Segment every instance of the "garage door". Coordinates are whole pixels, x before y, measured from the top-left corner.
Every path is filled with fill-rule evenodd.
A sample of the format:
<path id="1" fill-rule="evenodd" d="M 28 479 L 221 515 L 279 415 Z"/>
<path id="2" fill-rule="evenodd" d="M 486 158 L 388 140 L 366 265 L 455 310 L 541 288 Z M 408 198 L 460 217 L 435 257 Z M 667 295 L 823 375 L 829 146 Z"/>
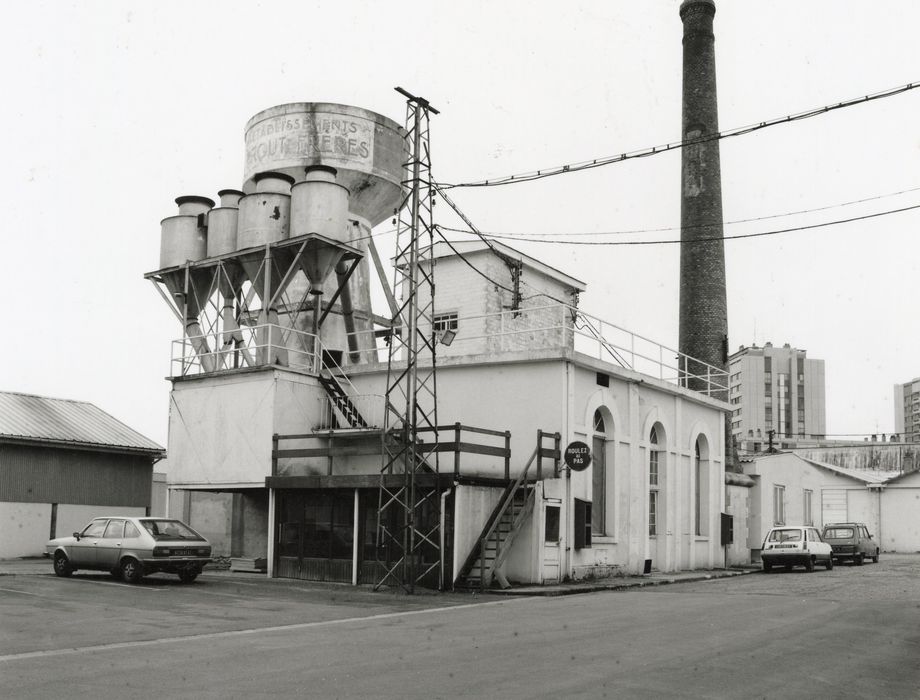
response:
<path id="1" fill-rule="evenodd" d="M 822 491 L 822 524 L 826 524 L 838 522 L 848 522 L 847 507 L 847 491 L 843 489 L 828 489 Z"/>

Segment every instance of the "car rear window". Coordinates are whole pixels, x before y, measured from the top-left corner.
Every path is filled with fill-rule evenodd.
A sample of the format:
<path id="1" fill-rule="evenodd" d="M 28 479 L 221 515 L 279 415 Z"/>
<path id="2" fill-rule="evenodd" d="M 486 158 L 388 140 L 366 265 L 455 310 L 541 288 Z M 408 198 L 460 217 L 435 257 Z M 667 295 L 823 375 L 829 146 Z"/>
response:
<path id="1" fill-rule="evenodd" d="M 203 540 L 203 537 L 180 521 L 167 519 L 145 519 L 140 521 L 143 526 L 155 539 L 160 540 L 178 539 L 181 540 Z"/>
<path id="2" fill-rule="evenodd" d="M 854 529 L 847 527 L 839 527 L 835 528 L 827 528 L 824 532 L 824 538 L 828 539 L 841 539 L 852 538 L 854 535 Z"/>
<path id="3" fill-rule="evenodd" d="M 776 529 L 770 532 L 768 539 L 769 542 L 777 542 L 802 541 L 802 533 L 801 529 Z"/>

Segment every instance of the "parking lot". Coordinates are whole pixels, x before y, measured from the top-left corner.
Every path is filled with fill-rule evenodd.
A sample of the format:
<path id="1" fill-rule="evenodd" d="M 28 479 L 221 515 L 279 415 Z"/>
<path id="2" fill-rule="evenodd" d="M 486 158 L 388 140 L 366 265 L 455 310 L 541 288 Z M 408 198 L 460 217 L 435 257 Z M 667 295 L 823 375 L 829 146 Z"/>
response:
<path id="1" fill-rule="evenodd" d="M 789 697 L 915 697 L 920 677 L 920 555 L 884 555 L 879 564 L 839 565 L 832 570 L 759 572 L 732 578 L 549 598 L 426 593 L 408 597 L 402 593 L 207 571 L 192 585 L 181 584 L 175 576 L 153 575 L 134 586 L 94 572 L 61 579 L 39 566 L 26 573 L 0 576 L 0 672 L 12 697 L 106 697 L 130 691 L 134 697 L 259 697 L 281 692 L 302 697 L 482 697 L 601 697 Z M 405 688 L 407 668 L 414 684 Z"/>

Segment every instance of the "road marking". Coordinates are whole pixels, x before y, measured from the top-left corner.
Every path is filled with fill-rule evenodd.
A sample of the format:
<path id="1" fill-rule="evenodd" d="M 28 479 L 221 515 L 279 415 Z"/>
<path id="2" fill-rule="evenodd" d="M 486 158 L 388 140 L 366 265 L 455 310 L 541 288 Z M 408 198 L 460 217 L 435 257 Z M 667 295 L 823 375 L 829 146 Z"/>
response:
<path id="1" fill-rule="evenodd" d="M 0 591 L 4 591 L 9 592 L 32 596 L 42 597 L 42 594 L 28 592 L 15 589 L 1 588 L 0 587 Z"/>
<path id="2" fill-rule="evenodd" d="M 129 588 L 132 590 L 141 590 L 162 591 L 167 589 L 165 589 L 147 586 L 129 585 L 129 584 L 98 580 L 90 578 L 71 578 L 70 580 L 75 582 L 90 583 L 98 585 L 114 586 L 121 588 Z"/>
<path id="3" fill-rule="evenodd" d="M 121 642 L 88 646 L 0 655 L 0 662 L 4 662 L 113 650 L 170 644 L 171 643 L 191 642 L 244 636 L 265 633 L 281 632 L 396 618 L 443 612 L 450 612 L 464 609 L 513 604 L 534 599 L 533 596 L 521 596 L 513 599 L 430 608 L 400 612 L 384 613 L 361 617 L 353 617 L 334 620 L 310 622 L 209 633 L 176 637 L 166 637 L 155 639 L 130 642 Z"/>

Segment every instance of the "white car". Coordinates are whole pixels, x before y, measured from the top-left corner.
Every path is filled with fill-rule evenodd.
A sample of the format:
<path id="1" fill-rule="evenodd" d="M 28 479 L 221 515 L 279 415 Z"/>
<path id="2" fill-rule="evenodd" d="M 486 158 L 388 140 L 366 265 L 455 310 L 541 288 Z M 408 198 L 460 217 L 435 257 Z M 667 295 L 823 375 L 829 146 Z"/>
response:
<path id="1" fill-rule="evenodd" d="M 137 583 L 146 574 L 160 572 L 177 574 L 183 583 L 191 583 L 201 572 L 205 564 L 211 561 L 211 545 L 206 539 L 179 520 L 165 518 L 112 516 L 96 518 L 81 531 L 70 536 L 50 540 L 46 545 L 46 556 L 52 557 L 55 574 L 66 578 L 79 569 L 108 571 L 129 583 Z"/>
<path id="2" fill-rule="evenodd" d="M 761 556 L 764 572 L 769 573 L 774 566 L 784 566 L 787 570 L 796 565 L 804 566 L 807 571 L 813 571 L 816 564 L 823 564 L 829 571 L 834 565 L 831 545 L 824 541 L 816 528 L 811 526 L 776 526 L 769 531 L 762 545 Z"/>

